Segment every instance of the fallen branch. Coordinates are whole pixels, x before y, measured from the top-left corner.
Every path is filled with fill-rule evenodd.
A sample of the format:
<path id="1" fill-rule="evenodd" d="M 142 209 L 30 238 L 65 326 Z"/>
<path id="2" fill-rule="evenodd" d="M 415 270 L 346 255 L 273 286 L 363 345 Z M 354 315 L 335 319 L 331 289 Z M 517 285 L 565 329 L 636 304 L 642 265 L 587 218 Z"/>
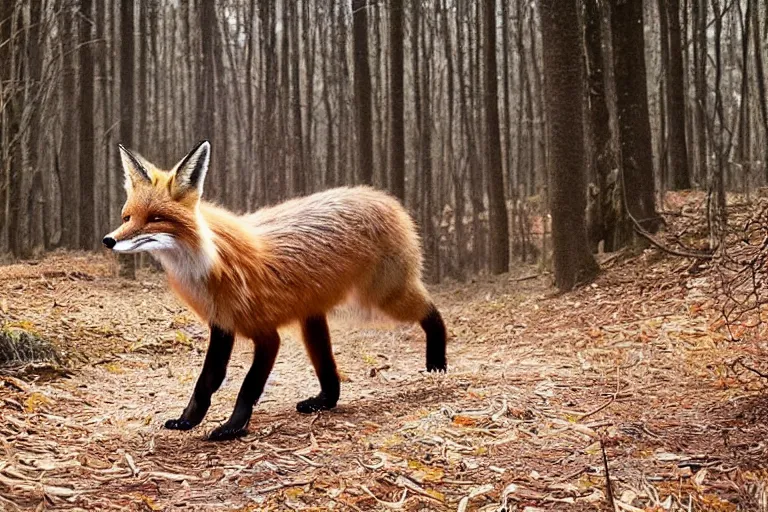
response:
<path id="1" fill-rule="evenodd" d="M 664 252 L 676 256 L 690 258 L 709 260 L 713 259 L 714 255 L 709 253 L 691 252 L 678 250 L 667 247 L 659 241 L 643 228 L 638 222 L 633 219 L 634 231 L 647 240 L 653 245 Z"/>
<path id="2" fill-rule="evenodd" d="M 743 361 L 743 357 L 739 357 L 732 365 L 732 367 L 739 363 L 743 368 L 749 371 L 761 377 L 761 378 L 768 379 L 768 374 L 764 373 L 757 369 L 747 365 Z"/>
<path id="3" fill-rule="evenodd" d="M 549 272 L 544 272 L 542 273 L 525 276 L 518 278 L 512 280 L 512 282 L 519 282 L 536 279 L 537 278 L 542 277 L 549 274 Z"/>

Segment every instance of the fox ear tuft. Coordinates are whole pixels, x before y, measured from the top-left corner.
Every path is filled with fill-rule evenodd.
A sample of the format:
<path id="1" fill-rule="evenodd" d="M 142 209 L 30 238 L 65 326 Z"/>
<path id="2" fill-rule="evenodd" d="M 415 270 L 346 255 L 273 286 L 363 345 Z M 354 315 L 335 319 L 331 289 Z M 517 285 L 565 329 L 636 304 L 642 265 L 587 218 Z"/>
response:
<path id="1" fill-rule="evenodd" d="M 208 169 L 210 160 L 210 143 L 204 139 L 196 145 L 176 166 L 173 172 L 174 176 L 173 185 L 176 194 L 184 194 L 194 190 L 201 196 L 203 192 L 203 186 Z"/>
<path id="2" fill-rule="evenodd" d="M 119 143 L 118 147 L 125 178 L 125 188 L 127 193 L 130 193 L 137 184 L 143 181 L 151 184 L 151 180 L 147 169 L 140 158 L 135 155 Z"/>

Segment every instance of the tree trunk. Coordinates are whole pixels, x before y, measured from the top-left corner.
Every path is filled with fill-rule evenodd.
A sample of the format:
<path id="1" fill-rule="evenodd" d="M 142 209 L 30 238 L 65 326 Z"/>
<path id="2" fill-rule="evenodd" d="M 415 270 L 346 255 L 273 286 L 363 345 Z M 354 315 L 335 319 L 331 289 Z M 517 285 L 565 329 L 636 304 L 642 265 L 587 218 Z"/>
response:
<path id="1" fill-rule="evenodd" d="M 766 82 L 763 61 L 763 54 L 760 34 L 759 5 L 758 0 L 748 0 L 751 2 L 752 12 L 754 16 L 752 25 L 753 31 L 753 40 L 755 47 L 754 55 L 760 114 L 765 139 L 764 154 L 762 158 L 764 163 L 765 182 L 768 183 L 768 99 L 766 93 Z M 768 22 L 766 22 L 766 28 L 768 31 Z"/>
<path id="2" fill-rule="evenodd" d="M 509 242 L 507 210 L 504 193 L 505 192 L 502 163 L 498 103 L 498 85 L 496 55 L 496 15 L 495 0 L 484 0 L 484 14 L 483 18 L 485 35 L 484 42 L 485 78 L 484 82 L 485 88 L 486 151 L 488 171 L 487 176 L 487 190 L 489 199 L 490 251 L 490 271 L 495 274 L 507 272 L 509 268 Z"/>
<path id="3" fill-rule="evenodd" d="M 133 147 L 133 105 L 134 89 L 133 85 L 134 67 L 134 39 L 133 35 L 134 25 L 134 0 L 123 0 L 119 3 L 121 7 L 120 18 L 120 33 L 121 37 L 120 50 L 120 129 L 121 143 L 128 148 Z M 118 257 L 120 264 L 120 276 L 135 280 L 135 270 L 136 264 L 134 256 L 130 254 L 122 254 Z"/>
<path id="4" fill-rule="evenodd" d="M 0 15 L 5 15 L 0 21 L 0 47 L 0 65 L 5 68 L 0 74 L 0 79 L 6 80 L 0 87 L 0 99 L 3 103 L 3 130 L 0 145 L 2 149 L 2 164 L 7 182 L 3 187 L 7 195 L 6 201 L 8 246 L 12 254 L 23 256 L 26 239 L 26 233 L 22 226 L 24 222 L 23 197 L 25 177 L 22 146 L 23 136 L 21 124 L 24 113 L 24 60 L 19 58 L 24 54 L 19 50 L 24 48 L 24 18 L 21 5 L 6 0 L 4 8 L 0 8 Z"/>
<path id="5" fill-rule="evenodd" d="M 569 290 L 575 285 L 590 280 L 598 272 L 598 267 L 588 247 L 585 220 L 585 163 L 583 139 L 583 102 L 575 99 L 583 97 L 582 54 L 582 42 L 579 32 L 579 22 L 576 2 L 569 2 L 566 7 L 556 0 L 543 0 L 540 5 L 542 27 L 546 104 L 549 136 L 550 204 L 552 215 L 553 257 L 555 285 L 562 290 Z"/>
<path id="6" fill-rule="evenodd" d="M 10 216 L 11 202 L 10 189 L 11 177 L 11 165 L 9 152 L 10 130 L 12 113 L 11 108 L 0 110 L 0 242 L 0 251 L 10 250 L 10 233 L 12 224 Z M 9 93 L 6 89 L 12 82 L 11 47 L 10 40 L 13 33 L 12 22 L 14 3 L 5 1 L 0 3 L 0 98 L 4 98 Z"/>
<path id="7" fill-rule="evenodd" d="M 310 4 L 310 0 L 304 0 L 302 5 L 303 11 L 302 19 L 304 28 L 302 41 L 304 47 L 306 67 L 306 103 L 307 107 L 305 119 L 306 126 L 303 145 L 303 171 L 306 176 L 305 181 L 309 180 L 309 184 L 305 184 L 303 192 L 315 191 L 317 180 L 309 179 L 318 175 L 312 169 L 314 138 L 316 127 L 314 119 L 315 110 L 314 105 L 315 68 L 317 40 L 316 34 L 318 21 L 316 6 Z M 322 166 L 317 166 L 317 173 Z"/>
<path id="8" fill-rule="evenodd" d="M 741 80 L 738 125 L 739 135 L 736 153 L 736 160 L 741 165 L 743 182 L 742 192 L 749 194 L 750 190 L 749 178 L 751 174 L 750 148 L 751 144 L 751 122 L 749 112 L 750 97 L 749 70 L 749 51 L 751 32 L 751 1 L 747 1 L 746 12 L 743 12 L 739 3 L 739 11 L 741 31 L 741 65 L 742 73 Z"/>
<path id="9" fill-rule="evenodd" d="M 213 101 L 215 112 L 214 123 L 218 120 L 218 130 L 215 124 L 210 125 L 210 130 L 218 135 L 217 140 L 217 147 L 215 151 L 216 156 L 214 177 L 218 177 L 219 188 L 218 192 L 220 200 L 230 204 L 233 199 L 232 188 L 232 181 L 235 173 L 228 166 L 230 156 L 230 117 L 229 96 L 227 88 L 226 71 L 224 66 L 222 34 L 220 30 L 218 16 L 215 9 L 215 2 L 202 2 L 212 4 L 206 23 L 212 23 L 213 51 L 213 59 L 214 65 L 213 70 L 215 87 L 211 90 L 213 97 Z"/>
<path id="10" fill-rule="evenodd" d="M 30 113 L 29 130 L 30 135 L 28 164 L 30 184 L 28 193 L 27 222 L 26 227 L 29 231 L 29 242 L 24 249 L 23 257 L 31 257 L 35 248 L 47 248 L 46 232 L 44 226 L 48 218 L 43 214 L 44 206 L 48 199 L 43 178 L 45 174 L 41 168 L 41 154 L 43 135 L 45 127 L 42 115 L 46 102 L 48 84 L 42 83 L 42 71 L 44 60 L 45 46 L 42 2 L 32 2 L 30 6 L 27 52 L 29 83 L 29 101 L 33 106 Z"/>
<path id="11" fill-rule="evenodd" d="M 390 54 L 390 112 L 391 116 L 390 141 L 390 188 L 392 193 L 402 201 L 405 201 L 405 156 L 404 113 L 404 57 L 403 0 L 392 0 L 390 4 L 389 48 Z M 416 3 L 413 8 L 417 8 Z"/>
<path id="12" fill-rule="evenodd" d="M 291 96 L 293 127 L 293 145 L 291 153 L 293 165 L 293 195 L 302 195 L 306 194 L 306 179 L 304 161 L 304 144 L 301 102 L 300 66 L 301 55 L 299 44 L 300 39 L 299 34 L 299 18 L 295 1 L 287 2 L 291 19 L 291 43 L 292 47 L 291 76 Z M 303 27 L 303 31 L 309 31 L 310 27 Z"/>
<path id="13" fill-rule="evenodd" d="M 77 117 L 73 111 L 71 102 L 78 97 L 77 88 L 77 54 L 74 43 L 77 39 L 77 33 L 78 19 L 70 7 L 62 6 L 61 15 L 63 64 L 62 99 L 63 120 L 61 146 L 61 196 L 61 244 L 68 248 L 76 248 L 79 242 L 79 170 L 78 132 Z"/>
<path id="14" fill-rule="evenodd" d="M 704 182 L 707 178 L 707 148 L 708 144 L 706 126 L 708 122 L 707 117 L 707 85 L 706 76 L 707 54 L 707 0 L 692 0 L 692 5 L 694 12 L 694 74 L 696 109 L 696 121 L 695 125 L 698 167 L 697 171 L 699 182 Z"/>
<path id="15" fill-rule="evenodd" d="M 715 71 L 715 81 L 714 85 L 715 97 L 715 114 L 716 118 L 713 124 L 713 140 L 715 152 L 715 166 L 712 170 L 711 185 L 714 195 L 714 204 L 710 203 L 709 213 L 712 234 L 711 239 L 711 247 L 717 247 L 725 242 L 727 223 L 727 215 L 724 182 L 724 173 L 726 154 L 724 135 L 726 128 L 725 124 L 721 82 L 722 82 L 721 46 L 722 24 L 723 13 L 721 11 L 719 0 L 712 0 L 712 4 L 715 23 L 714 28 L 715 57 L 714 61 Z"/>
<path id="16" fill-rule="evenodd" d="M 595 166 L 594 173 L 597 182 L 598 196 L 592 199 L 598 203 L 594 207 L 596 215 L 590 219 L 588 230 L 592 250 L 595 251 L 600 240 L 604 241 L 604 250 L 609 253 L 616 249 L 613 236 L 616 229 L 616 222 L 621 216 L 621 203 L 617 204 L 614 200 L 617 184 L 616 180 L 610 180 L 615 163 L 615 156 L 613 152 L 606 85 L 606 57 L 603 51 L 603 36 L 600 5 L 598 0 L 586 0 L 584 15 L 586 60 L 587 64 L 587 82 L 589 113 L 591 163 Z"/>
<path id="17" fill-rule="evenodd" d="M 431 67 L 434 56 L 432 51 L 433 39 L 427 40 L 428 28 L 422 12 L 419 34 L 424 65 L 421 75 L 421 83 L 415 83 L 416 88 L 421 88 L 421 115 L 418 121 L 420 136 L 420 166 L 423 176 L 422 199 L 422 222 L 424 237 L 424 249 L 428 264 L 426 274 L 429 282 L 440 282 L 440 270 L 435 229 L 433 220 L 435 191 L 434 190 L 432 148 L 432 78 Z M 414 6 L 414 12 L 421 7 Z"/>
<path id="18" fill-rule="evenodd" d="M 679 0 L 665 0 L 660 2 L 666 6 L 669 35 L 669 58 L 667 72 L 667 124 L 668 136 L 669 166 L 672 176 L 672 186 L 674 190 L 691 189 L 690 171 L 689 173 L 685 121 L 685 91 L 681 26 Z"/>
<path id="19" fill-rule="evenodd" d="M 474 134 L 472 121 L 470 113 L 470 97 L 467 83 L 468 79 L 467 66 L 464 59 L 471 64 L 471 43 L 471 35 L 468 30 L 465 32 L 462 28 L 463 23 L 462 16 L 467 14 L 468 4 L 460 2 L 457 6 L 456 30 L 457 34 L 457 76 L 459 87 L 459 103 L 462 127 L 467 156 L 466 164 L 470 187 L 469 194 L 472 207 L 472 257 L 473 271 L 476 272 L 485 266 L 485 238 L 480 220 L 483 211 L 482 190 L 481 186 L 482 178 L 482 167 L 479 161 L 478 144 Z M 468 43 L 465 50 L 465 39 Z"/>
<path id="20" fill-rule="evenodd" d="M 214 49 L 217 19 L 216 15 L 215 2 L 211 1 L 201 1 L 198 7 L 198 17 L 202 50 L 201 69 L 198 86 L 197 125 L 197 138 L 210 141 L 212 156 L 217 154 L 217 147 L 214 141 L 216 113 L 215 90 L 215 49 Z M 211 179 L 207 180 L 206 195 L 213 199 L 219 199 L 221 173 L 212 173 Z"/>
<path id="21" fill-rule="evenodd" d="M 94 162 L 95 157 L 94 148 L 94 62 L 93 58 L 91 28 L 93 19 L 92 0 L 81 0 L 80 39 L 80 125 L 79 129 L 80 145 L 79 151 L 80 171 L 80 194 L 81 202 L 79 210 L 80 220 L 79 247 L 83 249 L 95 249 L 98 245 L 99 238 L 96 234 L 95 217 L 94 173 L 95 175 Z"/>
<path id="22" fill-rule="evenodd" d="M 653 231 L 657 228 L 659 220 L 655 210 L 655 202 L 651 134 L 649 117 L 645 62 L 643 15 L 642 3 L 638 0 L 626 2 L 622 0 L 611 0 L 611 20 L 613 40 L 614 74 L 617 103 L 618 126 L 621 152 L 621 170 L 627 210 L 632 223 L 636 222 L 645 229 Z M 628 224 L 626 234 L 631 231 L 631 224 Z"/>
<path id="23" fill-rule="evenodd" d="M 367 16 L 368 12 L 368 0 L 352 0 L 354 59 L 354 82 L 357 123 L 357 142 L 358 164 L 357 175 L 359 183 L 373 185 L 373 145 L 372 122 L 372 90 L 369 61 Z"/>

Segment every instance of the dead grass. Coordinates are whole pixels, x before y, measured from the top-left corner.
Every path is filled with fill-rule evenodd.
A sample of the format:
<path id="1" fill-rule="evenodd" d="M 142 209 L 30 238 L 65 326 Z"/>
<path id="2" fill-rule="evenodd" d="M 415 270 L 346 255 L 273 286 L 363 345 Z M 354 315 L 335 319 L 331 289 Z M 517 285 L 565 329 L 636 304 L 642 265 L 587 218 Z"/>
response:
<path id="1" fill-rule="evenodd" d="M 169 510 L 606 510 L 606 481 L 601 445 L 605 450 L 617 510 L 768 510 L 768 399 L 764 380 L 731 364 L 739 358 L 751 358 L 765 341 L 728 342 L 721 329 L 709 275 L 681 259 L 666 259 L 650 251 L 624 260 L 613 259 L 596 283 L 564 296 L 554 294 L 544 279 L 516 280 L 536 272 L 525 268 L 515 275 L 440 286 L 433 291 L 451 332 L 448 375 L 422 374 L 424 343 L 419 328 L 360 323 L 348 314 L 335 314 L 331 328 L 339 365 L 346 377 L 337 410 L 305 417 L 295 412 L 294 403 L 316 391 L 316 379 L 293 329 L 286 330 L 276 369 L 251 421 L 251 435 L 235 442 L 216 444 L 203 441 L 203 435 L 228 417 L 250 356 L 247 342 L 238 343 L 228 378 L 202 427 L 186 434 L 163 430 L 162 421 L 179 413 L 187 401 L 204 356 L 206 332 L 167 291 L 161 275 L 142 274 L 136 283 L 115 279 L 110 261 L 102 256 L 56 254 L 34 265 L 20 264 L 0 268 L 0 322 L 26 322 L 61 349 L 73 370 L 68 378 L 28 380 L 0 376 L 0 509 Z"/>

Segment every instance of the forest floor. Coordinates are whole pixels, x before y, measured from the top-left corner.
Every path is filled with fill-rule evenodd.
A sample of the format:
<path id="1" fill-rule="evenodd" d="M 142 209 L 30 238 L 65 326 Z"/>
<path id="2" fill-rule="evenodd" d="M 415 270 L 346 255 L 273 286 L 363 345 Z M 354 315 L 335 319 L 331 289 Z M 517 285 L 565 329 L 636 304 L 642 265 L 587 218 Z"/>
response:
<path id="1" fill-rule="evenodd" d="M 420 328 L 359 321 L 353 314 L 335 313 L 331 325 L 337 362 L 343 374 L 342 397 L 336 410 L 308 416 L 297 414 L 294 403 L 315 393 L 318 385 L 295 329 L 286 329 L 276 368 L 251 420 L 249 435 L 233 442 L 205 442 L 205 434 L 228 417 L 252 352 L 247 341 L 238 341 L 226 381 L 203 424 L 190 432 L 166 431 L 162 422 L 179 414 L 187 402 L 204 357 L 207 331 L 167 290 L 162 274 L 143 272 L 135 282 L 114 277 L 114 262 L 106 255 L 54 254 L 42 260 L 0 267 L 0 325 L 5 331 L 23 328 L 53 342 L 62 352 L 66 368 L 33 368 L 21 377 L 0 374 L 0 509 L 161 510 L 608 510 L 607 481 L 611 483 L 616 510 L 768 510 L 768 382 L 742 366 L 758 365 L 766 341 L 733 342 L 724 337 L 710 273 L 700 265 L 650 249 L 640 254 L 602 257 L 604 271 L 594 283 L 562 296 L 554 293 L 548 277 L 529 267 L 501 277 L 435 286 L 432 291 L 450 330 L 448 374 L 424 374 L 424 340 Z"/>

